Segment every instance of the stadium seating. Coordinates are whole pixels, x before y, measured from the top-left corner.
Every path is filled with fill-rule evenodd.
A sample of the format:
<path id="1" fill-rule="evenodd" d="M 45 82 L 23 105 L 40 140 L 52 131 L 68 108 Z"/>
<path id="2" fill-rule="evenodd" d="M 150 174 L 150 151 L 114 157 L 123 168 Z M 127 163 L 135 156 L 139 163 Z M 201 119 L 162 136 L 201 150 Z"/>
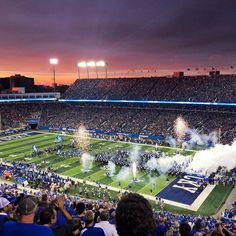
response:
<path id="1" fill-rule="evenodd" d="M 90 79 L 78 80 L 65 92 L 64 98 L 76 99 L 119 99 L 142 100 L 179 100 L 188 101 L 235 102 L 236 100 L 236 92 L 234 88 L 236 87 L 236 80 L 235 75 L 221 75 L 219 76 L 197 76 L 173 78 L 171 77 L 145 78 L 131 78 L 109 79 Z"/>
<path id="2" fill-rule="evenodd" d="M 174 127 L 173 129 L 174 122 L 178 116 L 182 116 L 189 124 L 190 128 L 197 129 L 201 133 L 209 134 L 214 131 L 218 132 L 221 128 L 221 141 L 224 143 L 231 143 L 235 137 L 235 132 L 236 126 L 235 122 L 236 118 L 236 114 L 231 112 L 222 111 L 190 110 L 153 109 L 136 107 L 98 107 L 88 107 L 62 104 L 64 105 L 58 105 L 48 106 L 43 111 L 40 124 L 43 126 L 48 126 L 56 128 L 78 128 L 82 125 L 89 129 L 96 129 L 108 131 L 119 132 L 137 133 L 144 135 L 161 135 L 165 136 L 174 135 Z"/>
<path id="3" fill-rule="evenodd" d="M 52 104 L 48 103 L 33 103 L 27 104 L 16 104 L 0 105 L 1 111 L 2 129 L 19 128 L 27 126 L 26 118 L 31 118 L 35 116 L 40 117 L 40 126 L 47 126 L 53 128 L 77 128 L 82 125 L 89 129 L 96 129 L 111 132 L 121 132 L 134 133 L 142 135 L 157 135 L 165 137 L 170 135 L 174 136 L 174 122 L 178 116 L 182 116 L 188 123 L 191 129 L 197 129 L 200 134 L 208 134 L 215 131 L 219 134 L 220 129 L 221 141 L 223 143 L 231 143 L 236 136 L 236 114 L 233 109 L 216 109 L 203 108 L 201 109 L 193 107 L 187 109 L 179 106 L 174 108 L 165 106 L 153 107 L 135 107 L 131 106 L 127 107 L 117 106 L 101 106 L 95 105 L 89 106 L 85 104 L 79 106 L 79 105 L 64 103 L 56 103 Z"/>

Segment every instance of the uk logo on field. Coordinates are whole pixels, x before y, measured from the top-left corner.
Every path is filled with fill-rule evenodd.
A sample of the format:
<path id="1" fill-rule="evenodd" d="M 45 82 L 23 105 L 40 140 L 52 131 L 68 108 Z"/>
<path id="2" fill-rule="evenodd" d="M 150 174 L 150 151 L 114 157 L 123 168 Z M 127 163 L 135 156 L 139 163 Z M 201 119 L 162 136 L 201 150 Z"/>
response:
<path id="1" fill-rule="evenodd" d="M 180 203 L 190 205 L 195 201 L 200 194 L 201 194 L 205 187 L 204 182 L 204 176 L 200 176 L 185 174 L 180 177 L 178 177 L 171 183 L 160 192 L 157 195 L 158 198 L 160 198 Z"/>

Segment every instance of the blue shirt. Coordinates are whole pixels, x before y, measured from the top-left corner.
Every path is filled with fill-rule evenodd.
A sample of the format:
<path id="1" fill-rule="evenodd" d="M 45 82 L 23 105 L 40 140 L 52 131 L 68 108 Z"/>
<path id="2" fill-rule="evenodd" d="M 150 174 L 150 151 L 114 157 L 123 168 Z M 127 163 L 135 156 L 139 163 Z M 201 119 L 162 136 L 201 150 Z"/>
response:
<path id="1" fill-rule="evenodd" d="M 86 227 L 83 231 L 82 229 L 81 236 L 105 236 L 105 234 L 102 228 L 100 228 L 92 226 L 93 227 Z"/>
<path id="2" fill-rule="evenodd" d="M 26 224 L 27 223 L 22 223 L 10 221 L 8 222 L 6 222 L 3 227 L 3 232 L 2 236 L 27 236 L 53 236 L 53 234 L 52 230 L 48 227 L 32 223 Z"/>
<path id="3" fill-rule="evenodd" d="M 60 210 L 57 211 L 57 215 L 56 224 L 52 227 L 55 228 L 59 226 L 65 225 L 67 223 L 66 219 L 63 214 Z"/>
<path id="4" fill-rule="evenodd" d="M 158 224 L 156 228 L 158 236 L 159 235 L 160 236 L 164 236 L 167 230 L 167 228 L 165 224 Z"/>
<path id="5" fill-rule="evenodd" d="M 0 236 L 2 235 L 2 232 L 4 223 L 8 221 L 9 219 L 8 220 L 8 215 L 6 214 L 1 214 L 0 217 Z"/>

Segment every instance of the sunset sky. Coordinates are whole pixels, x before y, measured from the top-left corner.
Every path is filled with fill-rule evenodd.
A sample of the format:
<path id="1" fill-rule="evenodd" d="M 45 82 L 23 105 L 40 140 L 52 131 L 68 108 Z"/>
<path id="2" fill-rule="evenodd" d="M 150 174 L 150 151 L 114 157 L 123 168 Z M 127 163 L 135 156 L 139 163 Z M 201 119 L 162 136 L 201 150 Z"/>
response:
<path id="1" fill-rule="evenodd" d="M 114 72 L 135 70 L 147 70 L 151 69 L 162 70 L 173 70 L 186 68 L 228 66 L 236 64 L 236 0 L 230 0 L 144 0 L 8 0 L 0 0 L 0 77 L 17 73 L 35 77 L 37 84 L 50 84 L 52 76 L 51 67 L 48 61 L 50 57 L 56 57 L 60 60 L 56 70 L 58 83 L 71 83 L 77 78 L 77 70 L 76 65 L 78 61 L 103 60 L 108 61 L 108 73 Z"/>

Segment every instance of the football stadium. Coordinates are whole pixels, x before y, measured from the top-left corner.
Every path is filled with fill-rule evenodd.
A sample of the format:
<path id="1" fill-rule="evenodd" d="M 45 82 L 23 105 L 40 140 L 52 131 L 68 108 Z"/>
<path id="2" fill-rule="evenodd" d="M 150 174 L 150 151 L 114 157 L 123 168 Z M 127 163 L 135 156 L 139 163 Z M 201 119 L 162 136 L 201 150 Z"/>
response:
<path id="1" fill-rule="evenodd" d="M 171 69 L 163 74 L 152 66 L 148 69 L 131 69 L 127 72 L 117 72 L 116 65 L 112 68 L 114 72 L 109 71 L 110 61 L 116 63 L 117 59 L 108 47 L 117 47 L 115 55 L 125 55 L 124 59 L 129 66 L 131 55 L 138 68 L 139 61 L 135 62 L 136 54 L 129 52 L 135 45 L 136 36 L 125 37 L 128 47 L 117 41 L 112 37 L 122 37 L 135 26 L 121 2 L 117 9 L 112 11 L 115 16 L 106 16 L 107 25 L 100 18 L 104 32 L 110 32 L 104 48 L 101 34 L 93 25 L 98 26 L 95 19 L 86 19 L 84 27 L 78 23 L 81 40 L 90 34 L 97 37 L 99 48 L 94 47 L 94 58 L 99 58 L 96 53 L 104 53 L 109 60 L 92 59 L 91 55 L 76 64 L 77 74 L 68 85 L 57 85 L 57 79 L 73 77 L 59 66 L 62 61 L 55 57 L 49 58 L 50 72 L 30 72 L 23 64 L 37 58 L 28 52 L 27 59 L 18 60 L 16 68 L 20 71 L 10 76 L 15 71 L 6 69 L 0 73 L 0 236 L 54 236 L 94 236 L 168 236 L 236 235 L 236 72 L 233 65 L 220 60 L 225 57 L 212 52 L 214 44 L 209 47 L 209 57 L 205 62 L 203 56 L 199 63 L 207 64 L 202 66 Z M 32 9 L 36 16 L 25 15 L 22 19 L 18 14 L 16 25 L 24 27 L 23 33 L 30 31 L 30 26 L 23 23 L 25 17 L 38 24 L 40 30 L 46 30 L 42 35 L 49 35 L 47 40 L 37 32 L 37 36 L 43 41 L 43 45 L 55 46 L 56 51 L 70 55 L 64 49 L 71 50 L 74 38 L 69 33 L 75 26 L 72 22 L 77 22 L 70 13 L 78 3 L 69 4 L 61 3 L 65 8 L 63 16 L 54 13 L 54 20 L 62 17 L 60 29 L 55 29 L 56 24 L 47 13 L 51 0 L 37 11 L 34 5 L 18 5 L 23 9 Z M 160 30 L 161 47 L 168 47 L 163 43 L 169 34 L 159 23 L 159 18 L 154 17 L 152 22 L 146 21 L 149 14 L 139 13 L 145 20 L 138 23 L 150 26 L 150 32 L 143 28 L 144 36 L 139 35 L 139 39 L 149 37 L 148 43 L 140 43 L 145 48 L 155 37 L 155 30 L 151 28 L 152 24 Z M 117 20 L 125 33 L 114 32 L 107 24 L 110 20 L 112 26 L 117 27 L 114 17 L 123 11 L 127 25 L 122 24 L 122 19 Z M 193 15 L 188 14 L 190 25 L 195 25 L 194 15 L 200 12 L 204 5 L 194 6 L 187 2 Z M 142 66 L 146 68 L 146 62 L 152 65 L 150 48 L 146 48 L 146 52 Z M 49 28 L 61 37 L 54 44 L 50 43 Z M 191 44 L 194 50 L 200 49 L 200 41 L 195 41 L 196 36 L 193 32 L 194 40 Z M 209 66 L 209 60 L 220 61 L 221 65 L 216 67 Z M 158 8 L 154 3 L 148 6 L 148 12 Z M 43 80 L 53 79 L 52 86 L 44 84 Z M 39 65 L 32 64 L 32 68 L 44 68 L 38 58 Z M 39 21 L 34 20 L 43 13 L 46 18 Z M 39 52 L 43 49 L 29 44 L 27 48 L 33 47 Z M 183 58 L 176 55 L 175 60 L 181 64 Z M 77 52 L 90 51 L 88 45 Z M 188 40 L 181 36 L 185 43 L 184 48 L 188 48 Z M 22 69 L 30 77 L 19 75 Z M 89 8 L 81 4 L 82 9 L 89 12 Z M 174 20 L 171 27 L 167 24 L 174 33 Z M 5 14 L 8 25 L 13 26 Z M 183 20 L 182 25 L 187 27 L 188 23 Z M 225 16 L 222 8 L 218 13 Z M 178 41 L 179 34 L 175 32 L 176 38 L 172 36 Z M 4 4 L 5 9 L 10 9 L 8 4 Z M 219 52 L 224 50 L 218 44 Z M 193 55 L 186 49 L 186 55 Z M 20 12 L 12 6 L 12 11 Z M 161 20 L 165 18 L 159 11 Z M 62 45 L 66 47 L 62 50 L 58 50 Z M 197 57 L 194 53 L 193 65 Z M 7 28 L 12 35 L 16 33 Z M 90 37 L 87 42 L 94 42 Z M 209 41 L 214 41 L 210 35 Z M 229 52 L 225 45 L 225 51 Z"/>
<path id="2" fill-rule="evenodd" d="M 165 209 L 177 214 L 210 215 L 217 214 L 226 201 L 235 184 L 234 175 L 235 145 L 234 140 L 236 127 L 234 105 L 228 98 L 233 97 L 235 85 L 235 76 L 223 76 L 166 78 L 90 79 L 78 80 L 68 89 L 62 97 L 52 102 L 50 98 L 27 98 L 10 98 L 1 100 L 1 116 L 2 130 L 0 143 L 1 170 L 5 179 L 26 187 L 36 189 L 43 189 L 56 193 L 63 193 L 95 200 L 103 199 L 117 202 L 122 194 L 130 192 L 138 193 L 149 199 L 155 209 L 161 210 Z M 189 96 L 193 93 L 192 83 L 208 82 L 205 92 L 206 99 L 199 104 L 195 97 L 189 97 L 193 101 L 183 103 L 178 101 L 186 101 L 186 93 L 180 92 L 187 88 L 185 81 L 189 81 Z M 217 80 L 223 80 L 231 85 L 232 89 L 222 92 L 218 102 L 208 102 L 207 97 L 215 98 L 219 86 L 213 87 Z M 168 99 L 169 88 L 166 92 L 163 88 L 168 88 L 174 81 L 179 85 L 175 87 L 178 98 L 172 102 L 161 100 L 160 92 Z M 207 87 L 211 87 L 212 94 L 208 92 Z M 145 85 L 150 79 L 149 86 Z"/>

